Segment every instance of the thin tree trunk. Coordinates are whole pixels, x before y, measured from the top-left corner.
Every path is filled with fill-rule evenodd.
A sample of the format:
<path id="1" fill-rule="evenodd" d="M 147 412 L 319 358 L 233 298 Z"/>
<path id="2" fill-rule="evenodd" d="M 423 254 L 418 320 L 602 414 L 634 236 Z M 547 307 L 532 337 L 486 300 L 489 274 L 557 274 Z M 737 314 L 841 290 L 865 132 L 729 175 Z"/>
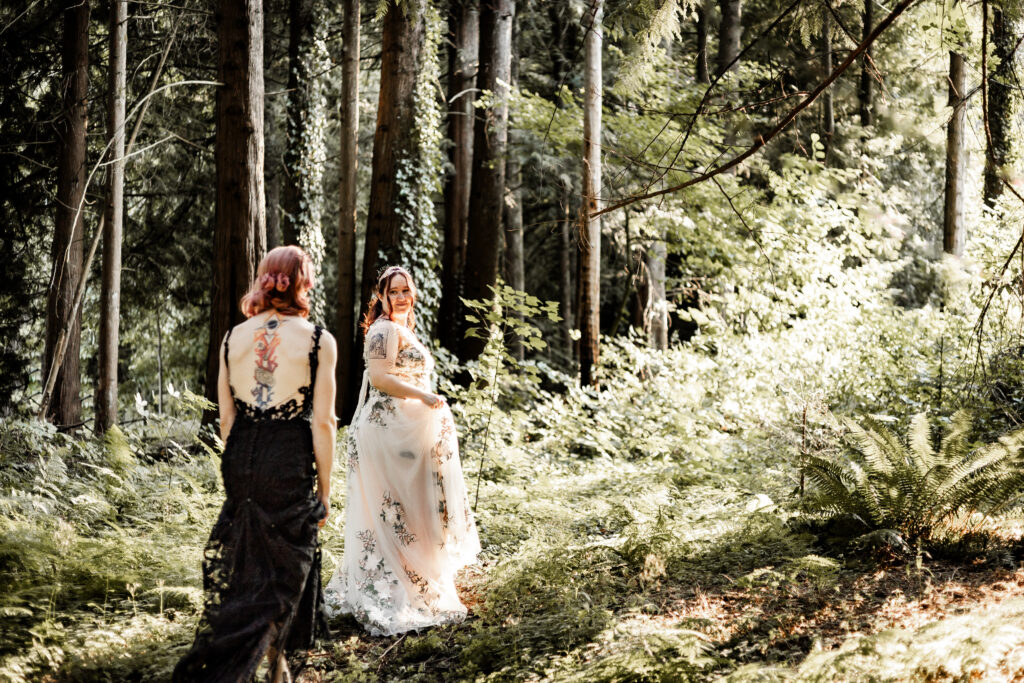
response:
<path id="1" fill-rule="evenodd" d="M 449 21 L 452 42 L 448 50 L 448 134 L 452 144 L 449 155 L 454 171 L 447 179 L 444 190 L 445 211 L 444 242 L 442 257 L 442 295 L 438 316 L 438 336 L 443 346 L 453 351 L 458 348 L 460 323 L 459 318 L 463 268 L 468 230 L 468 216 L 472 174 L 475 90 L 479 45 L 479 0 L 465 0 L 451 3 Z"/>
<path id="2" fill-rule="evenodd" d="M 601 180 L 602 94 L 602 40 L 603 0 L 592 0 L 584 23 L 589 29 L 586 35 L 584 48 L 585 74 L 583 116 L 584 120 L 584 151 L 582 169 L 582 202 L 580 224 L 580 333 L 580 359 L 581 385 L 595 385 L 595 368 L 599 363 L 600 307 L 601 220 L 592 216 L 600 207 Z"/>
<path id="3" fill-rule="evenodd" d="M 731 62 L 740 54 L 742 33 L 741 0 L 719 0 L 721 19 L 719 37 L 719 46 L 716 67 L 716 74 L 721 75 L 728 69 Z M 738 63 L 730 68 L 734 70 L 738 67 Z"/>
<path id="4" fill-rule="evenodd" d="M 823 123 L 822 128 L 825 148 L 830 150 L 835 130 L 835 125 L 833 104 L 832 87 L 828 86 L 822 94 L 822 101 Z M 831 27 L 831 18 L 826 11 L 823 21 L 822 32 L 822 54 L 824 77 L 828 76 L 833 69 Z"/>
<path id="5" fill-rule="evenodd" d="M 354 409 L 360 384 L 356 379 L 362 360 L 354 354 L 356 303 L 356 213 L 357 189 L 360 28 L 360 0 L 343 0 L 341 119 L 341 132 L 339 160 L 340 185 L 339 202 L 338 267 L 336 328 L 339 360 L 336 366 L 337 393 L 336 412 L 344 424 L 348 422 Z"/>
<path id="6" fill-rule="evenodd" d="M 269 250 L 284 244 L 282 235 L 281 218 L 281 184 L 282 170 L 278 162 L 276 169 L 270 169 L 266 175 L 267 189 L 267 200 L 266 215 L 267 249 Z"/>
<path id="7" fill-rule="evenodd" d="M 665 286 L 667 250 L 664 241 L 656 241 L 645 251 L 644 258 L 649 281 L 646 317 L 648 322 L 649 344 L 653 349 L 664 350 L 668 349 L 668 312 Z"/>
<path id="8" fill-rule="evenodd" d="M 708 35 L 708 8 L 704 0 L 697 5 L 696 38 L 697 43 L 696 48 L 696 79 L 698 83 L 710 84 L 710 75 L 708 65 L 707 51 Z"/>
<path id="9" fill-rule="evenodd" d="M 991 142 L 987 149 L 984 179 L 984 202 L 993 208 L 1003 191 L 1003 184 L 1000 178 L 1001 169 L 1010 159 L 1012 143 L 1010 138 L 1012 127 L 1013 92 L 1011 88 L 1014 70 L 1014 38 L 1004 11 L 997 7 L 993 7 L 992 28 L 993 57 L 998 60 L 997 66 L 988 77 L 988 125 L 991 136 Z"/>
<path id="10" fill-rule="evenodd" d="M 949 103 L 953 110 L 947 129 L 945 196 L 943 235 L 943 246 L 945 253 L 962 256 L 966 240 L 966 230 L 964 222 L 964 181 L 966 158 L 966 151 L 964 147 L 964 131 L 966 108 L 965 92 L 966 78 L 963 56 L 951 50 L 949 76 L 950 82 Z"/>
<path id="11" fill-rule="evenodd" d="M 870 67 L 872 54 L 870 46 L 865 52 L 862 61 L 858 91 L 859 109 L 861 126 L 870 126 L 873 121 L 873 80 Z M 862 41 L 866 41 L 873 30 L 873 6 L 874 0 L 864 0 L 862 20 Z"/>
<path id="12" fill-rule="evenodd" d="M 469 204 L 469 229 L 467 239 L 463 289 L 465 299 L 491 299 L 490 287 L 497 282 L 499 254 L 502 241 L 503 204 L 505 184 L 505 158 L 507 134 L 509 84 L 511 79 L 511 59 L 512 27 L 515 10 L 515 0 L 483 0 L 480 15 L 480 61 L 477 88 L 493 92 L 494 104 L 476 119 L 474 132 L 473 163 Z M 459 341 L 459 358 L 464 361 L 476 359 L 483 350 L 485 339 L 462 337 Z"/>
<path id="13" fill-rule="evenodd" d="M 108 134 L 113 141 L 109 152 L 114 162 L 108 167 L 106 201 L 106 218 L 104 222 L 99 349 L 99 380 L 95 403 L 96 407 L 96 431 L 103 432 L 118 421 L 118 360 L 120 297 L 121 253 L 123 229 L 123 206 L 125 134 L 127 22 L 127 0 L 114 0 L 111 14 L 109 79 Z"/>
<path id="14" fill-rule="evenodd" d="M 88 0 L 65 0 L 64 7 L 61 90 L 63 94 L 63 110 L 57 125 L 58 147 L 58 162 L 57 209 L 51 253 L 53 268 L 47 299 L 47 314 L 42 376 L 47 377 L 54 362 L 61 330 L 74 311 L 74 297 L 83 269 L 84 216 L 77 210 L 85 190 L 88 75 L 88 32 L 90 9 Z M 81 419 L 79 352 L 81 329 L 81 313 L 76 313 L 69 326 L 64 356 L 55 363 L 58 368 L 54 392 L 44 415 L 58 425 L 77 424 Z"/>
<path id="15" fill-rule="evenodd" d="M 263 18 L 260 0 L 221 1 L 215 14 L 218 40 L 218 79 L 223 85 L 217 90 L 215 159 L 216 171 L 216 206 L 214 234 L 210 329 L 207 361 L 206 396 L 216 402 L 221 343 L 228 329 L 243 320 L 238 303 L 254 279 L 257 267 L 266 250 L 263 129 L 264 97 L 263 64 Z M 214 414 L 208 413 L 205 418 L 212 421 Z"/>
<path id="16" fill-rule="evenodd" d="M 504 228 L 504 277 L 507 284 L 517 291 L 525 291 L 524 241 L 522 176 L 519 153 L 516 147 L 521 135 L 510 122 L 509 127 L 509 148 L 506 165 L 506 195 L 510 200 L 503 202 L 504 208 L 503 218 Z M 518 20 L 513 20 L 511 71 L 511 87 L 513 91 L 517 90 L 519 81 Z M 525 356 L 525 349 L 519 338 L 514 336 L 509 342 L 512 355 L 522 362 Z M 514 313 L 518 318 L 522 319 L 522 314 Z"/>

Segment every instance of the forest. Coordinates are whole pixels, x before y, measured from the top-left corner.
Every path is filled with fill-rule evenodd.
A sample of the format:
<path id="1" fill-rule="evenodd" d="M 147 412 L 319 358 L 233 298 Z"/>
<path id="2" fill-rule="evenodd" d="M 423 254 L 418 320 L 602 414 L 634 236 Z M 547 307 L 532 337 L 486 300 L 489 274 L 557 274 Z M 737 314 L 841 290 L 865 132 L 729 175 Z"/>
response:
<path id="1" fill-rule="evenodd" d="M 344 441 L 364 370 L 360 320 L 382 268 L 400 263 L 417 278 L 416 331 L 437 360 L 435 387 L 450 403 L 483 552 L 456 582 L 469 619 L 395 637 L 372 637 L 346 617 L 306 657 L 296 681 L 995 681 L 1024 679 L 1024 173 L 1023 4 L 1014 0 L 623 0 L 7 0 L 0 11 L 0 681 L 162 681 L 191 644 L 203 605 L 202 552 L 225 495 L 216 408 L 219 347 L 267 250 L 300 244 L 317 269 L 310 318 L 336 337 L 338 444 L 330 517 L 320 533 L 325 583 L 344 553 Z"/>

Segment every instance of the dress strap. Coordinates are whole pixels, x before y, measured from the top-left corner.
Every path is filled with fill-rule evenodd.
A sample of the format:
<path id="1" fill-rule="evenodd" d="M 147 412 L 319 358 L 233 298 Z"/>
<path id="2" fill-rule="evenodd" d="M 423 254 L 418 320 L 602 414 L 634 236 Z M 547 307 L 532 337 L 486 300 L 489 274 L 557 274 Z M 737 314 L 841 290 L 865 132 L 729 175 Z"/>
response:
<path id="1" fill-rule="evenodd" d="M 311 348 L 309 356 L 310 380 L 309 386 L 310 388 L 310 397 L 312 394 L 312 390 L 315 385 L 316 378 L 319 362 L 319 358 L 320 340 L 323 330 L 322 326 L 315 325 L 312 348 Z"/>
<path id="2" fill-rule="evenodd" d="M 228 377 L 229 389 L 233 398 L 234 396 L 234 391 L 230 379 L 230 371 L 228 357 L 229 343 L 229 339 L 233 330 L 233 327 L 228 329 L 224 339 L 224 357 L 225 369 Z"/>

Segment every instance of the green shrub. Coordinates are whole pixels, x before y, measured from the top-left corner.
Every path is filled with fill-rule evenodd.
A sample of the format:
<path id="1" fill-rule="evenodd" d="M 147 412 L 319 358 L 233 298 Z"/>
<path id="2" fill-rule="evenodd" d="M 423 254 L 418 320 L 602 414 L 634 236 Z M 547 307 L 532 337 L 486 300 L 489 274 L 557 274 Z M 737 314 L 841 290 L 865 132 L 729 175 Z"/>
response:
<path id="1" fill-rule="evenodd" d="M 1024 478 L 1020 456 L 1024 440 L 1024 430 L 1005 435 L 995 442 L 973 449 L 968 437 L 972 422 L 966 413 L 958 412 L 953 418 L 937 449 L 933 448 L 929 422 L 923 413 L 912 419 L 906 444 L 874 418 L 865 419 L 865 427 L 849 421 L 853 447 L 845 456 L 831 457 L 808 455 L 804 470 L 817 491 L 809 500 L 810 508 L 836 515 L 851 515 L 863 522 L 869 530 L 893 530 L 908 542 L 931 540 L 938 535 L 959 537 L 980 524 L 984 519 L 1004 509 L 1019 497 Z"/>

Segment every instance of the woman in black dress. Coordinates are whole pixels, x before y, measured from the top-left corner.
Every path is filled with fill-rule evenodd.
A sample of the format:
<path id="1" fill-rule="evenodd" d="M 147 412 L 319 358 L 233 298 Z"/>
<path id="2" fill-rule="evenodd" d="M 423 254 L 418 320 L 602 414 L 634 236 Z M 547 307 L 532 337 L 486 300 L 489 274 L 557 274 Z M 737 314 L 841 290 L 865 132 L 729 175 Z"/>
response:
<path id="1" fill-rule="evenodd" d="M 334 415 L 336 343 L 331 334 L 305 320 L 309 311 L 308 292 L 313 283 L 311 259 L 296 246 L 273 248 L 261 262 L 255 283 L 240 305 L 248 319 L 227 332 L 222 345 L 218 388 L 221 436 L 226 442 L 221 464 L 226 499 L 207 546 L 203 562 L 205 606 L 193 646 L 174 669 L 175 682 L 249 682 L 263 659 L 266 655 L 274 683 L 290 679 L 285 653 L 308 649 L 324 622 L 317 535 L 329 512 L 330 478 L 337 423 Z"/>

